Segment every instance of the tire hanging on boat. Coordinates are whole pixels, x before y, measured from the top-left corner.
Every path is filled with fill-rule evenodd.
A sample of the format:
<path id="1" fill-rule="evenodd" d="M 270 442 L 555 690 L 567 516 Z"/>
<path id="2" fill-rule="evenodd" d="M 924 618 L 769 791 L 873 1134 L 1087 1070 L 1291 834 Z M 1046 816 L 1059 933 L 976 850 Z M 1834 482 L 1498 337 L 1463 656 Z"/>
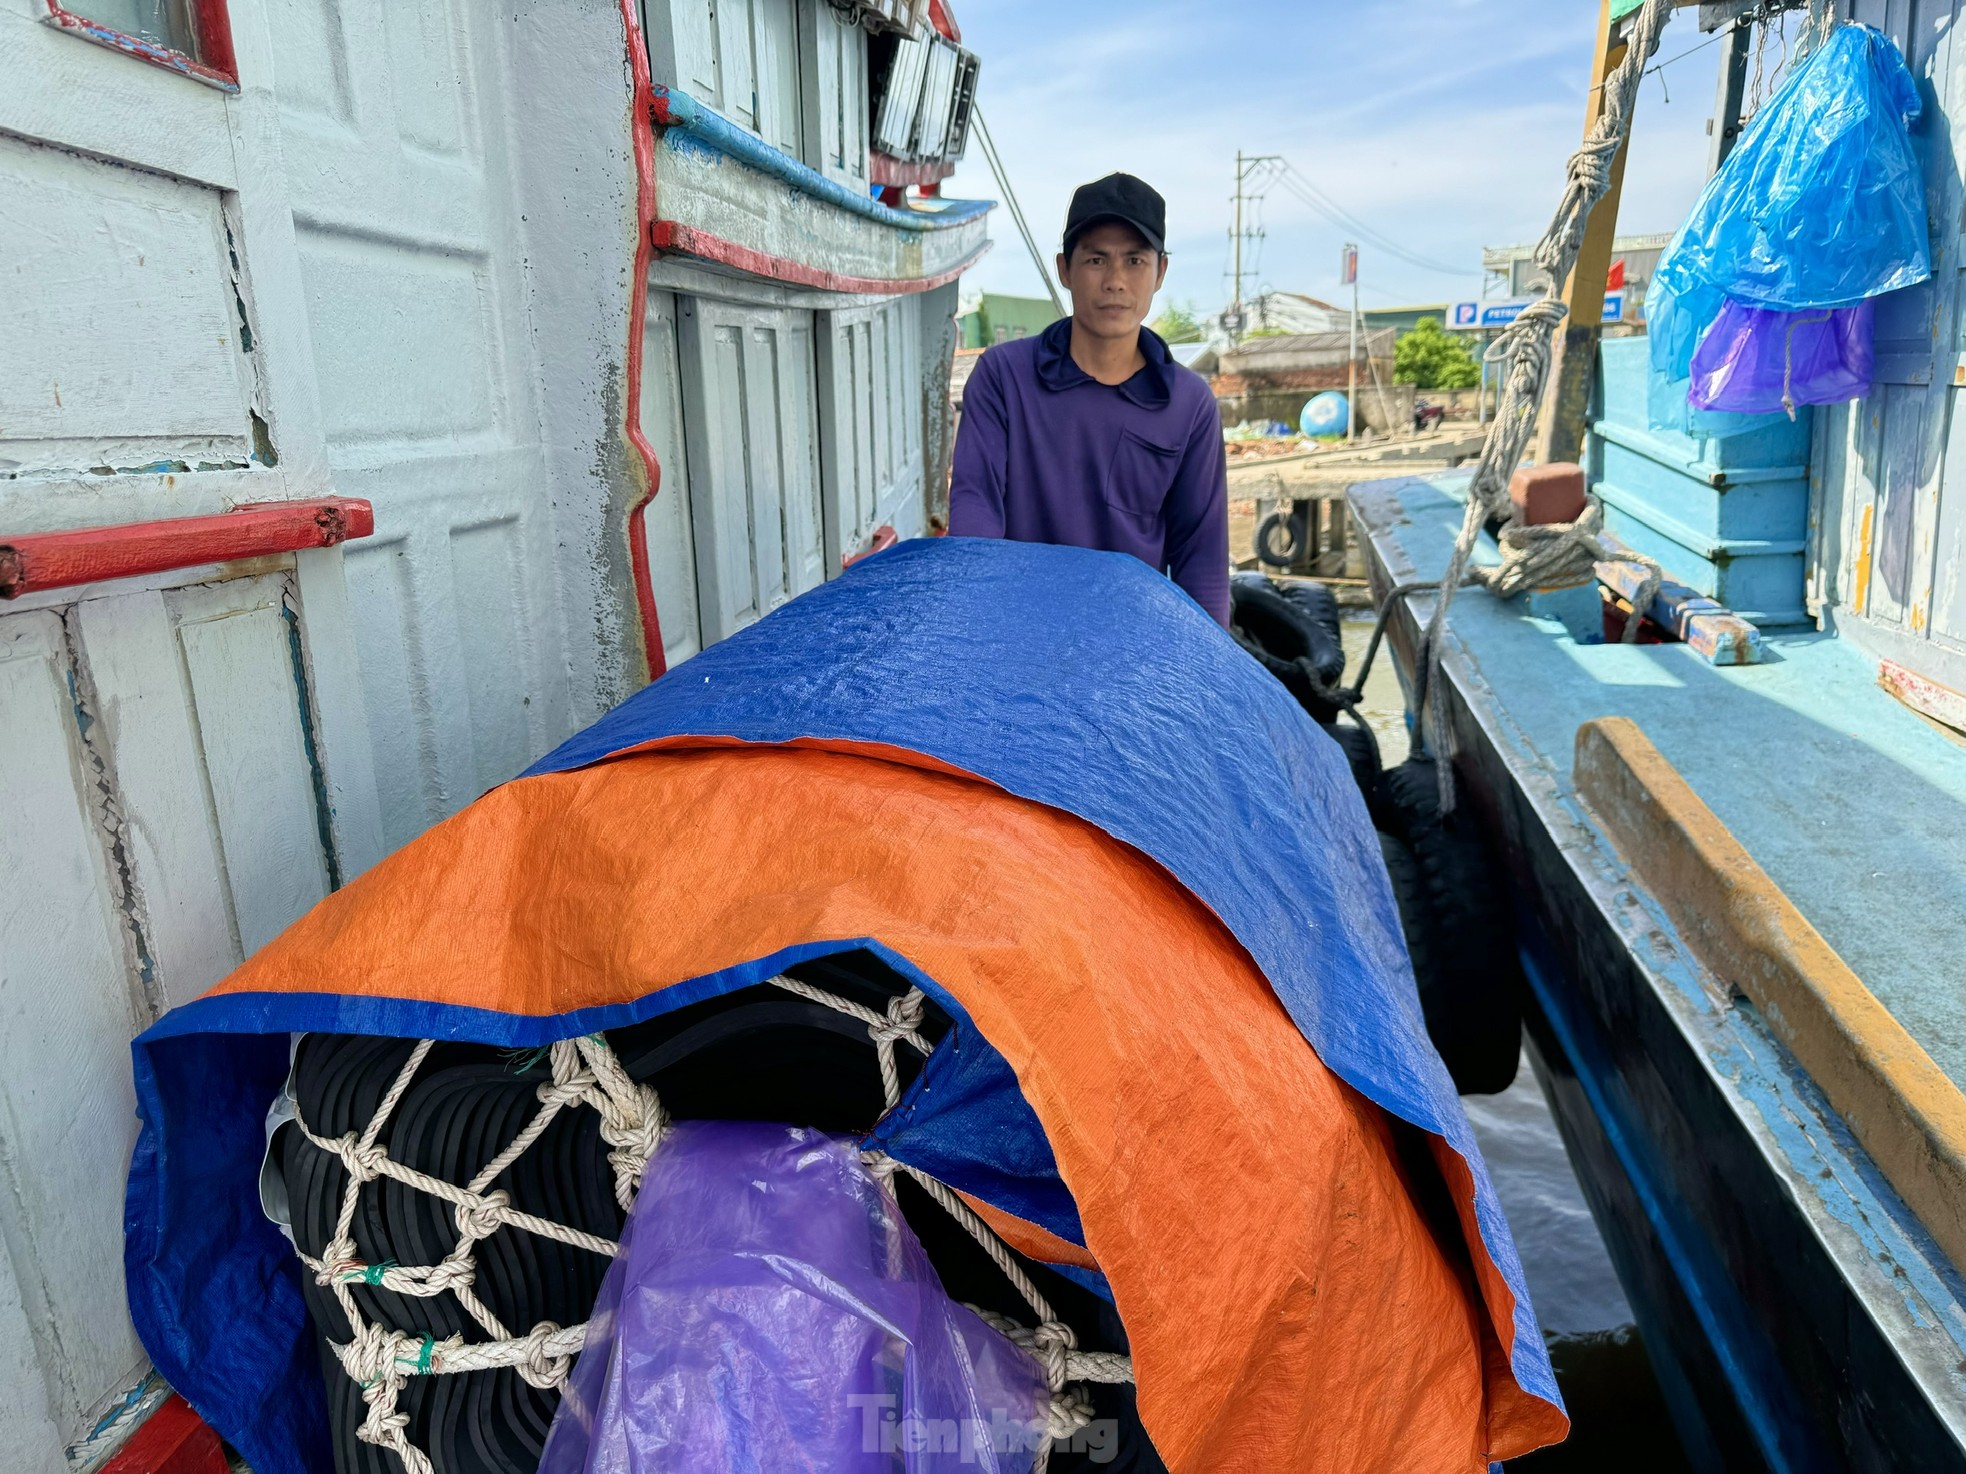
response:
<path id="1" fill-rule="evenodd" d="M 1314 720 L 1327 726 L 1337 720 L 1340 708 L 1327 694 L 1343 677 L 1345 658 L 1335 602 L 1326 589 L 1314 584 L 1283 585 L 1259 573 L 1243 572 L 1231 577 L 1231 634 L 1281 682 Z"/>
<path id="2" fill-rule="evenodd" d="M 1461 1094 L 1497 1094 L 1513 1083 L 1519 1063 L 1524 979 L 1514 937 L 1510 898 L 1496 862 L 1469 815 L 1441 816 L 1435 759 L 1421 754 L 1383 773 L 1375 814 L 1381 830 L 1381 844 L 1406 935 L 1428 1033 Z"/>
<path id="3" fill-rule="evenodd" d="M 1353 721 L 1340 721 L 1323 727 L 1344 751 L 1355 781 L 1376 818 L 1377 796 L 1382 773 L 1381 756 L 1376 737 L 1367 725 Z"/>

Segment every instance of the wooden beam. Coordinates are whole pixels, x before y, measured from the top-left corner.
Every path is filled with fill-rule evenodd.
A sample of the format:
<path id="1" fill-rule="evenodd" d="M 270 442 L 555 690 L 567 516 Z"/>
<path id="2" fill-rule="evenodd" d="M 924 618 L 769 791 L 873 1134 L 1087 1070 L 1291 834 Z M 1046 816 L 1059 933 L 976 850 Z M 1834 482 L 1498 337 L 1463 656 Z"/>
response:
<path id="1" fill-rule="evenodd" d="M 1823 938 L 1632 721 L 1612 718 L 1587 723 L 1578 731 L 1574 775 L 1575 791 L 1641 884 L 1667 913 L 1683 942 L 1722 983 L 1751 1000 L 1763 1020 L 1815 1081 L 1887 1179 L 1955 1264 L 1966 1264 L 1966 1096 Z"/>
<path id="2" fill-rule="evenodd" d="M 1568 313 L 1562 333 L 1556 338 L 1535 444 L 1536 462 L 1581 461 L 1602 322 L 1603 301 L 1613 250 L 1629 138 L 1614 156 L 1608 190 L 1588 215 L 1583 242 L 1568 282 L 1559 284 Z M 1604 112 L 1605 81 L 1625 58 L 1627 47 L 1613 21 L 1614 0 L 1601 0 L 1600 19 L 1583 135 L 1588 138 Z"/>

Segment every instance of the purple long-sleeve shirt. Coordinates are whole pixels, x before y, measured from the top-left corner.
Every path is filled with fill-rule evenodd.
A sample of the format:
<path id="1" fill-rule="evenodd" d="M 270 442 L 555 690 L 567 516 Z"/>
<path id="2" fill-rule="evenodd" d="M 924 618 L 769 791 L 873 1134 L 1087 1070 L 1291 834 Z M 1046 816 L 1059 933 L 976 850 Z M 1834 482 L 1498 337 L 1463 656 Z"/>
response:
<path id="1" fill-rule="evenodd" d="M 1142 328 L 1139 344 L 1147 365 L 1124 384 L 1107 387 L 1083 371 L 1069 355 L 1071 319 L 1062 319 L 1036 337 L 1001 343 L 984 353 L 967 382 L 955 451 L 950 503 L 950 534 L 1052 543 L 1131 554 L 1170 576 L 1220 623 L 1229 623 L 1226 460 L 1216 403 L 1205 380 L 1175 362 L 1160 337 Z"/>

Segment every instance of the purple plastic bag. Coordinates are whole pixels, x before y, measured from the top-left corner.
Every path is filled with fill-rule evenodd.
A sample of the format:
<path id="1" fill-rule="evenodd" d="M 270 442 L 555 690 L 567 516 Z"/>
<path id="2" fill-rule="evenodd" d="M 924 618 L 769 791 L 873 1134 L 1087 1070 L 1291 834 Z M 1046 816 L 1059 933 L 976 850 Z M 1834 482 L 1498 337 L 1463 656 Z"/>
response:
<path id="1" fill-rule="evenodd" d="M 756 1123 L 680 1122 L 652 1160 L 590 1321 L 589 1334 L 549 1433 L 539 1474 L 939 1474 L 1028 1474 L 1042 1438 L 1048 1394 L 1035 1361 L 948 1297 L 914 1234 L 850 1143 L 808 1129 Z"/>
<path id="2" fill-rule="evenodd" d="M 1748 413 L 1770 413 L 1807 405 L 1842 403 L 1868 394 L 1874 365 L 1873 300 L 1869 298 L 1853 307 L 1793 312 L 1749 306 L 1729 299 L 1692 358 L 1689 402 L 1695 409 Z"/>

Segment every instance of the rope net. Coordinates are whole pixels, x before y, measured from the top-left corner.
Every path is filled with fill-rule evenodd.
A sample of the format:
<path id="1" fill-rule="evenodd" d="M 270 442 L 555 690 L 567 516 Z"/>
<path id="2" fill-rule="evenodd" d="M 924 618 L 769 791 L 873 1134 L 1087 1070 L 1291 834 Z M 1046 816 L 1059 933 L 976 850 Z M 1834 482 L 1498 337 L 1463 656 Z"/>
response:
<path id="1" fill-rule="evenodd" d="M 493 1183 L 542 1137 L 562 1111 L 584 1107 L 598 1113 L 616 1200 L 624 1212 L 631 1207 L 670 1121 L 653 1087 L 632 1081 L 604 1037 L 593 1035 L 550 1045 L 551 1080 L 537 1087 L 538 1111 L 516 1136 L 462 1187 L 393 1160 L 382 1140 L 386 1127 L 434 1046 L 431 1039 L 417 1043 L 362 1132 L 330 1138 L 316 1134 L 296 1109 L 294 1124 L 309 1144 L 339 1160 L 348 1175 L 334 1233 L 319 1257 L 299 1252 L 316 1283 L 331 1292 L 353 1331 L 349 1342 L 330 1344 L 343 1371 L 362 1388 L 367 1413 L 356 1437 L 397 1454 L 407 1474 L 436 1474 L 430 1456 L 411 1441 L 399 1398 L 411 1379 L 510 1368 L 536 1389 L 562 1391 L 587 1337 L 587 1323 L 563 1327 L 546 1320 L 518 1335 L 475 1293 L 476 1245 L 509 1226 L 611 1259 L 619 1252 L 615 1241 L 518 1210 Z M 1046 1431 L 1050 1439 L 1068 1439 L 1091 1421 L 1093 1404 L 1082 1383 L 1132 1383 L 1129 1356 L 1078 1350 L 1076 1339 L 1006 1245 L 960 1197 L 940 1181 L 879 1151 L 862 1151 L 862 1162 L 891 1194 L 897 1172 L 912 1179 L 977 1241 L 1031 1309 L 1037 1323 L 1031 1328 L 975 1305 L 966 1307 L 1028 1354 L 1042 1370 L 1050 1395 Z M 451 1204 L 458 1236 L 454 1248 L 434 1265 L 365 1262 L 352 1234 L 363 1187 L 386 1178 Z M 933 1047 L 921 1032 L 926 997 L 915 987 L 889 1001 L 885 1014 L 787 975 L 770 984 L 862 1022 L 876 1051 L 887 1111 L 898 1107 L 902 1093 L 896 1046 L 904 1043 L 925 1058 Z M 364 1285 L 422 1299 L 448 1292 L 484 1334 L 482 1341 L 408 1333 L 365 1318 L 353 1290 Z M 1036 1450 L 1035 1474 L 1048 1467 L 1049 1440 Z M 890 1250 L 899 1261 L 898 1205 Z"/>

